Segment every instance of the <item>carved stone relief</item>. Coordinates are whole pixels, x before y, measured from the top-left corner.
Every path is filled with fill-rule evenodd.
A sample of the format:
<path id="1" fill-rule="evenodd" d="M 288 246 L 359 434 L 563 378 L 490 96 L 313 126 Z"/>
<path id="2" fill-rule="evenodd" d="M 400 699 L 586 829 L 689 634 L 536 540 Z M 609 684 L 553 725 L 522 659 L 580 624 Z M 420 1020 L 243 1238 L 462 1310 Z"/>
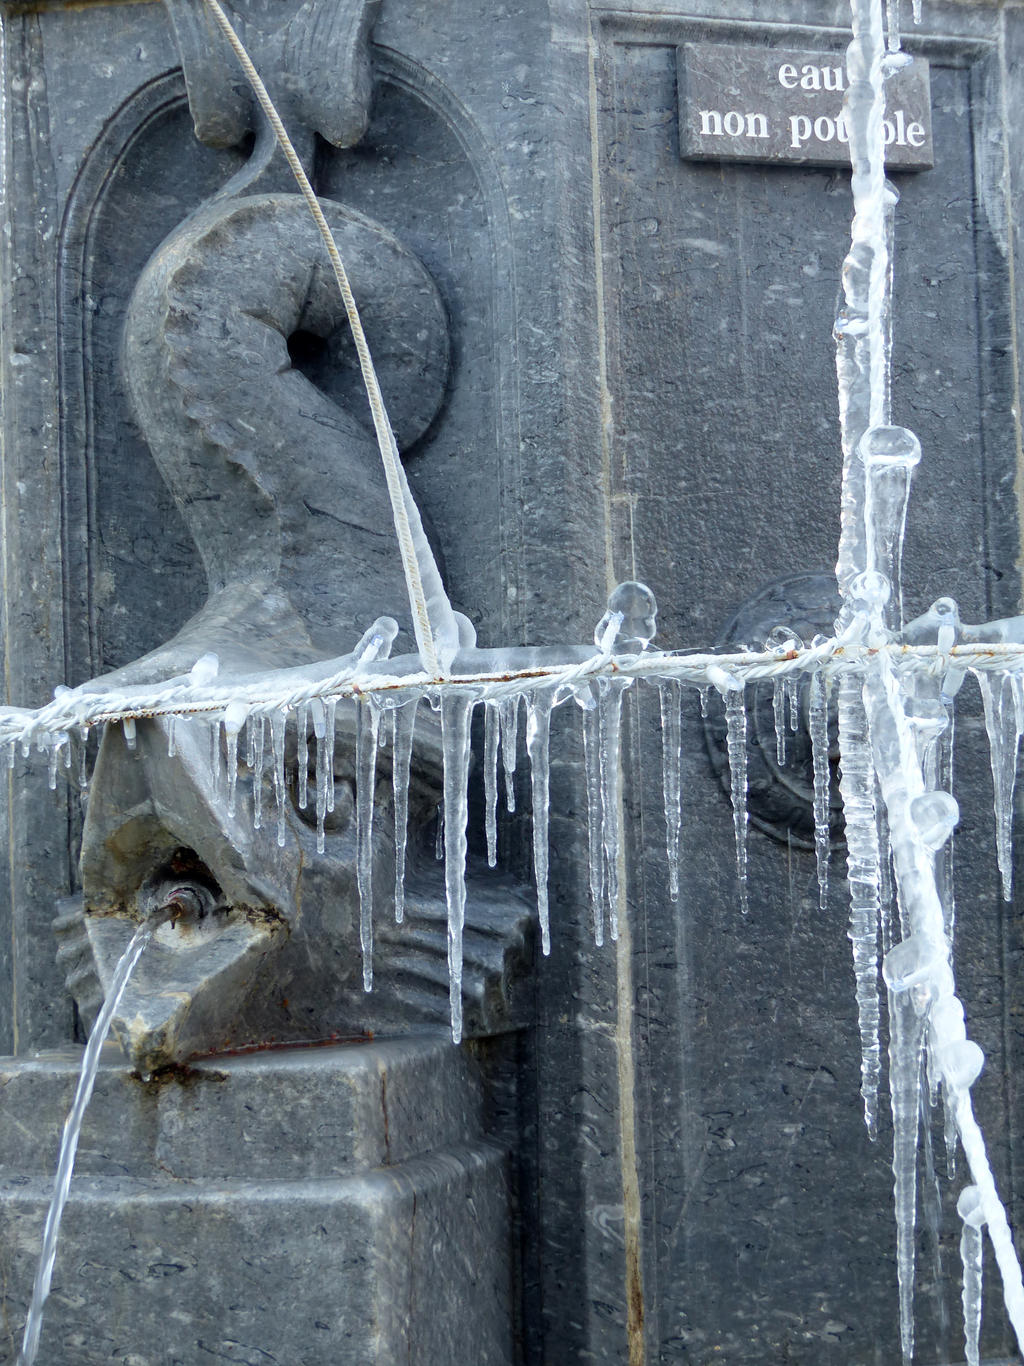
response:
<path id="1" fill-rule="evenodd" d="M 174 498 L 172 534 L 193 541 L 208 584 L 206 600 L 167 641 L 107 676 L 122 683 L 170 677 L 188 670 L 204 652 L 216 652 L 221 676 L 300 665 L 347 652 L 377 615 L 404 613 L 405 594 L 382 474 L 341 302 L 306 208 L 221 47 L 191 7 L 170 4 L 196 133 L 217 148 L 251 142 L 250 156 L 219 152 L 220 183 L 212 163 L 200 158 L 206 195 L 153 251 L 127 303 L 122 358 L 131 413 Z M 118 1027 L 134 1063 L 144 1070 L 223 1046 L 441 1023 L 447 1003 L 444 897 L 426 847 L 440 795 L 440 764 L 433 718 L 421 718 L 411 797 L 411 890 L 405 930 L 379 932 L 374 995 L 363 996 L 358 950 L 352 789 L 356 717 L 339 709 L 327 853 L 317 856 L 311 816 L 298 805 L 295 746 L 285 757 L 290 804 L 281 829 L 253 830 L 254 774 L 242 763 L 236 812 L 215 788 L 210 729 L 202 722 L 140 724 L 134 748 L 119 732 L 105 737 L 97 762 L 83 836 L 81 905 L 67 906 L 58 924 L 68 985 L 88 1018 L 139 913 L 172 886 L 187 885 L 192 913 L 165 929 L 125 999 Z M 378 221 L 343 202 L 322 201 L 348 267 L 402 450 L 416 444 L 446 403 L 450 332 L 442 295 L 414 253 Z M 245 7 L 242 35 L 280 106 L 309 172 L 315 171 L 317 134 L 344 148 L 359 140 L 369 117 L 369 32 L 375 5 L 317 6 L 297 27 L 255 2 Z M 471 898 L 467 929 L 467 1025 L 476 1031 L 501 1027 L 509 1018 L 508 984 L 526 947 L 527 904 L 506 887 Z M 180 87 L 173 75 L 152 84 L 109 137 L 129 171 L 133 141 L 163 137 L 166 121 L 181 127 Z M 388 758 L 381 752 L 374 857 L 377 887 L 388 887 L 394 858 Z M 113 177 L 69 218 L 89 264 L 87 219 L 101 218 L 103 195 L 119 191 Z M 110 658 L 94 600 L 94 659 Z M 379 922 L 390 922 L 390 898 L 380 897 Z M 86 478 L 82 502 L 96 506 Z"/>

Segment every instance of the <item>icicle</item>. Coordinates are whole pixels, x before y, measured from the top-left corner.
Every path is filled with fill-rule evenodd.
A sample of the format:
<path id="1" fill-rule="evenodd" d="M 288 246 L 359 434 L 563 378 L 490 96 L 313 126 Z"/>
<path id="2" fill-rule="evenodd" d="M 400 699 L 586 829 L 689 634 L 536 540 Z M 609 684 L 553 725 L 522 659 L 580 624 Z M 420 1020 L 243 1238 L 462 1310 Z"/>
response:
<path id="1" fill-rule="evenodd" d="M 379 711 L 372 699 L 358 704 L 356 711 L 356 867 L 360 911 L 360 938 L 364 992 L 372 991 L 373 982 L 373 826 Z"/>
<path id="2" fill-rule="evenodd" d="M 485 705 L 484 714 L 485 723 L 484 746 L 485 822 L 488 865 L 493 868 L 497 862 L 497 771 L 499 732 L 500 726 L 496 703 L 489 702 Z"/>
<path id="3" fill-rule="evenodd" d="M 553 700 L 550 690 L 539 690 L 527 699 L 527 722 L 526 743 L 531 766 L 532 818 L 534 864 L 542 953 L 546 956 L 551 953 L 548 888 L 549 768 L 549 746 L 550 720 Z"/>
<path id="4" fill-rule="evenodd" d="M 295 716 L 298 776 L 297 800 L 299 809 L 305 811 L 308 801 L 308 745 L 307 736 L 309 709 L 306 703 L 299 703 L 296 709 Z"/>
<path id="5" fill-rule="evenodd" d="M 948 996 L 933 1004 L 929 1017 L 929 1065 L 941 1081 L 941 1067 L 939 1061 L 943 1041 L 966 1039 L 963 1006 L 956 996 Z M 941 1084 L 944 1118 L 944 1139 L 947 1173 L 950 1180 L 955 1179 L 957 1134 L 955 1120 L 955 1108 L 948 1087 Z"/>
<path id="6" fill-rule="evenodd" d="M 1017 757 L 1021 733 L 1014 708 L 1009 705 L 1007 679 L 1005 675 L 992 676 L 984 670 L 976 670 L 976 675 L 982 695 L 994 790 L 994 811 L 996 834 L 997 861 L 1001 877 L 1004 900 L 1010 901 L 1012 894 L 1012 840 L 1013 802 Z"/>
<path id="7" fill-rule="evenodd" d="M 681 687 L 675 680 L 658 683 L 662 733 L 663 787 L 670 897 L 674 902 L 679 897 L 679 846 L 681 819 Z"/>
<path id="8" fill-rule="evenodd" d="M 730 785 L 736 852 L 736 869 L 741 913 L 747 915 L 749 908 L 747 869 L 747 837 L 748 821 L 747 798 L 747 723 L 745 689 L 743 682 L 713 665 L 709 672 L 723 699 L 726 716 L 727 750 L 730 773 Z"/>
<path id="9" fill-rule="evenodd" d="M 899 52 L 901 45 L 900 22 L 900 0 L 886 0 L 887 49 L 890 53 Z"/>
<path id="10" fill-rule="evenodd" d="M 780 767 L 786 764 L 787 746 L 786 719 L 785 720 L 787 693 L 786 682 L 783 676 L 778 675 L 772 679 L 773 695 L 772 703 L 776 745 L 776 757 Z M 798 648 L 803 642 L 788 627 L 778 626 L 770 631 L 765 641 L 765 649 L 782 659 Z"/>
<path id="11" fill-rule="evenodd" d="M 893 945 L 893 905 L 895 894 L 887 816 L 884 803 L 876 785 L 875 793 L 877 824 L 877 846 L 879 853 L 879 905 L 878 918 L 882 955 L 886 954 Z"/>
<path id="12" fill-rule="evenodd" d="M 70 772 L 72 765 L 72 738 L 70 734 L 63 733 L 61 737 L 61 754 L 62 764 L 66 772 Z"/>
<path id="13" fill-rule="evenodd" d="M 457 1044 L 462 1038 L 462 981 L 463 959 L 462 941 L 465 915 L 466 883 L 466 860 L 467 794 L 471 747 L 471 720 L 475 698 L 460 690 L 443 694 L 441 705 L 442 739 L 444 759 L 444 840 L 445 882 L 448 922 L 448 957 L 452 1040 Z"/>
<path id="14" fill-rule="evenodd" d="M 828 723 L 828 685 L 823 673 L 815 672 L 810 679 L 809 727 L 812 748 L 815 843 L 820 909 L 828 909 L 828 878 L 830 847 L 830 777 Z"/>
<path id="15" fill-rule="evenodd" d="M 980 1192 L 976 1186 L 970 1185 L 962 1190 L 957 1203 L 957 1212 L 963 1222 L 960 1244 L 962 1268 L 962 1295 L 965 1347 L 966 1366 L 980 1366 L 979 1342 L 982 1311 L 982 1284 L 983 1278 L 982 1231 L 985 1221 Z"/>
<path id="16" fill-rule="evenodd" d="M 319 699 L 312 699 L 309 705 L 313 724 L 316 747 L 315 772 L 316 776 L 316 813 L 317 851 L 323 853 L 325 849 L 325 819 L 328 806 L 328 789 L 333 787 L 333 751 L 328 753 L 326 738 L 326 712 L 323 702 Z"/>
<path id="17" fill-rule="evenodd" d="M 942 1193 L 936 1168 L 932 1127 L 931 1098 L 923 1086 L 919 1095 L 920 1118 L 924 1164 L 924 1174 L 922 1184 L 922 1210 L 932 1264 L 938 1335 L 940 1341 L 946 1341 L 949 1333 L 949 1312 L 946 1300 L 942 1261 Z"/>
<path id="18" fill-rule="evenodd" d="M 410 769 L 418 701 L 416 697 L 396 710 L 393 722 L 393 760 L 392 777 L 394 801 L 395 848 L 395 885 L 394 902 L 396 923 L 402 923 L 404 918 L 405 874 L 407 846 L 409 790 Z"/>
<path id="19" fill-rule="evenodd" d="M 785 723 L 785 691 L 783 679 L 777 676 L 772 680 L 773 696 L 772 701 L 776 747 L 776 756 L 778 764 L 783 767 L 786 763 L 787 751 L 787 739 Z"/>
<path id="20" fill-rule="evenodd" d="M 379 749 L 385 749 L 393 737 L 393 709 L 390 708 L 381 712 L 379 719 L 378 732 Z"/>
<path id="21" fill-rule="evenodd" d="M 57 737 L 51 737 L 48 759 L 48 786 L 51 791 L 56 790 L 59 755 L 59 741 Z"/>
<path id="22" fill-rule="evenodd" d="M 78 784 L 81 791 L 86 791 L 89 783 L 88 768 L 89 730 L 82 726 L 79 733 L 79 761 Z M 13 770 L 15 759 L 15 746 L 12 742 L 8 750 L 8 768 Z"/>
<path id="23" fill-rule="evenodd" d="M 136 717 L 125 717 L 122 720 L 122 728 L 126 746 L 129 751 L 135 751 L 137 747 L 137 740 Z"/>
<path id="24" fill-rule="evenodd" d="M 594 928 L 595 944 L 600 948 L 604 942 L 604 864 L 601 745 L 601 713 L 591 693 L 588 706 L 583 703 L 582 728 L 588 811 L 588 842 L 589 886 Z"/>
<path id="25" fill-rule="evenodd" d="M 619 860 L 621 852 L 621 801 L 620 778 L 621 722 L 621 701 L 627 683 L 617 680 L 602 680 L 598 704 L 600 735 L 600 765 L 602 812 L 602 844 L 605 868 L 604 880 L 610 937 L 614 941 L 618 939 L 619 877 Z"/>
<path id="26" fill-rule="evenodd" d="M 865 467 L 866 501 L 873 527 L 873 539 L 868 546 L 867 568 L 882 573 L 895 590 L 890 600 L 898 614 L 895 624 L 899 630 L 903 627 L 902 588 L 902 556 L 908 503 L 913 472 L 921 458 L 921 449 L 916 435 L 906 428 L 884 425 L 869 428 L 861 437 L 858 450 Z"/>
<path id="27" fill-rule="evenodd" d="M 265 751 L 265 718 L 262 713 L 250 714 L 249 722 L 252 752 L 253 826 L 258 832 L 262 827 L 262 806 Z"/>
<path id="28" fill-rule="evenodd" d="M 225 736 L 228 795 L 227 800 L 228 815 L 234 816 L 236 809 L 236 800 L 238 769 L 238 736 L 248 717 L 248 710 L 245 705 L 236 700 L 229 703 L 224 712 L 223 721 Z"/>
<path id="29" fill-rule="evenodd" d="M 172 714 L 166 717 L 167 754 L 169 758 L 175 757 L 177 752 L 176 743 L 176 729 L 177 717 Z"/>
<path id="30" fill-rule="evenodd" d="M 957 1166 L 957 1144 L 958 1140 L 955 1116 L 955 1109 L 950 1098 L 943 1089 L 942 1094 L 944 1126 L 944 1145 L 945 1149 L 947 1177 L 951 1181 L 955 1179 Z"/>
<path id="31" fill-rule="evenodd" d="M 709 710 L 710 686 L 703 686 L 699 688 L 700 710 L 701 718 L 706 720 L 709 715 Z"/>
<path id="32" fill-rule="evenodd" d="M 275 708 L 270 715 L 270 725 L 272 746 L 274 759 L 273 779 L 277 824 L 276 838 L 279 847 L 284 847 L 286 840 L 286 809 L 285 750 L 287 714 L 283 708 Z"/>
<path id="33" fill-rule="evenodd" d="M 514 777 L 517 763 L 518 721 L 520 695 L 517 694 L 502 700 L 499 704 L 501 754 L 505 780 L 506 802 L 508 813 L 514 813 L 516 804 Z"/>
<path id="34" fill-rule="evenodd" d="M 784 679 L 784 688 L 788 702 L 789 726 L 791 732 L 796 733 L 800 730 L 801 716 L 800 681 L 795 675 L 787 675 Z"/>
<path id="35" fill-rule="evenodd" d="M 913 16 L 915 25 L 920 24 L 922 20 L 922 0 L 913 0 Z"/>
<path id="36" fill-rule="evenodd" d="M 333 813 L 335 809 L 334 763 L 337 698 L 326 698 L 324 702 L 325 724 L 324 742 L 329 776 L 326 786 L 326 813 Z"/>
<path id="37" fill-rule="evenodd" d="M 929 998 L 924 983 L 935 959 L 935 947 L 918 935 L 913 935 L 892 949 L 884 961 L 883 970 L 889 990 L 890 1059 L 890 1088 L 894 1129 L 892 1162 L 897 1233 L 897 1274 L 899 1286 L 901 1344 L 905 1362 L 911 1362 L 914 1344 L 914 1316 L 915 1238 L 917 1195 L 917 1163 L 922 1062 L 925 1032 L 925 1012 Z"/>
<path id="38" fill-rule="evenodd" d="M 221 787 L 221 757 L 220 734 L 220 719 L 216 717 L 209 721 L 209 729 L 211 780 L 214 792 L 219 795 Z"/>
<path id="39" fill-rule="evenodd" d="M 844 810 L 847 851 L 847 877 L 850 899 L 849 937 L 852 942 L 861 1047 L 861 1088 L 866 1126 L 872 1141 L 877 1135 L 877 1096 L 880 1066 L 877 932 L 880 914 L 880 856 L 875 805 L 875 778 L 860 681 L 844 674 L 837 689 L 841 756 L 840 787 Z"/>

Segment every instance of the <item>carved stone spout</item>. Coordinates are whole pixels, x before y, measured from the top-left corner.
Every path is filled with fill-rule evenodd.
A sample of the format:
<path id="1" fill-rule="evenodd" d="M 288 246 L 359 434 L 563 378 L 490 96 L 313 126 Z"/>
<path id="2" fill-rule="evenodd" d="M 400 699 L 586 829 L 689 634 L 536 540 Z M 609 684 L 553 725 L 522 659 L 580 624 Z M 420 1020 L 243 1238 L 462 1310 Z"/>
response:
<path id="1" fill-rule="evenodd" d="M 383 475 L 345 313 L 313 223 L 255 110 L 194 6 L 167 0 L 179 39 L 197 134 L 218 145 L 257 135 L 247 166 L 167 237 L 142 272 L 128 311 L 124 350 L 126 377 L 140 426 L 193 536 L 210 585 L 207 603 L 168 642 L 106 681 L 147 682 L 183 674 L 207 653 L 216 653 L 221 680 L 343 656 L 383 612 L 407 620 L 404 585 Z M 303 717 L 288 728 L 289 750 L 273 779 L 251 755 L 237 764 L 235 805 L 219 772 L 233 762 L 220 732 L 199 721 L 141 723 L 133 749 L 118 730 L 103 739 L 82 841 L 83 904 L 61 921 L 68 981 L 87 1017 L 137 919 L 167 895 L 178 895 L 178 913 L 162 926 L 126 994 L 116 1027 L 133 1062 L 143 1071 L 223 1047 L 433 1023 L 444 1019 L 444 907 L 437 874 L 423 872 L 416 855 L 439 801 L 441 764 L 434 720 L 421 720 L 410 807 L 410 932 L 380 936 L 375 997 L 363 995 L 355 872 L 355 708 L 339 711 L 329 784 L 333 809 L 322 854 L 297 790 L 300 750 L 316 742 Z M 448 330 L 440 293 L 418 259 L 383 226 L 337 202 L 322 201 L 353 285 L 401 449 L 421 438 L 443 405 L 448 372 Z M 324 0 L 271 6 L 250 0 L 240 19 L 243 35 L 280 100 L 311 170 L 315 133 L 344 146 L 362 135 L 368 114 L 370 0 Z M 524 902 L 504 891 L 495 904 L 469 898 L 468 1027 L 493 1027 L 505 1017 L 510 963 L 524 947 L 528 916 Z M 378 888 L 394 878 L 394 827 L 387 758 L 382 751 L 372 858 Z M 260 823 L 259 809 L 281 794 L 282 780 L 289 790 L 280 822 Z M 474 903 L 482 926 L 476 978 L 473 966 Z M 393 902 L 381 894 L 381 919 Z"/>

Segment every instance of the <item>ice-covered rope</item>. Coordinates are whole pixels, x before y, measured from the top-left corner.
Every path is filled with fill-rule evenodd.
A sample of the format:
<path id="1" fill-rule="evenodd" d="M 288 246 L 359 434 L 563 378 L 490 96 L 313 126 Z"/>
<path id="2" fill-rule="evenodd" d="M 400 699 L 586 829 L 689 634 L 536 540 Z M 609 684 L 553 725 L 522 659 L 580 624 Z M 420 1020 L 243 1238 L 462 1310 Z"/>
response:
<path id="1" fill-rule="evenodd" d="M 187 674 L 160 684 L 100 691 L 60 689 L 53 701 L 40 708 L 0 707 L 0 742 L 39 740 L 126 719 L 220 713 L 234 703 L 254 712 L 290 711 L 316 700 L 364 699 L 374 694 L 430 698 L 449 693 L 485 691 L 494 700 L 541 688 L 563 689 L 591 679 L 672 680 L 699 688 L 720 685 L 723 674 L 743 685 L 823 673 L 833 678 L 849 673 L 862 675 L 867 662 L 884 653 L 896 673 L 940 678 L 951 669 L 994 675 L 1024 676 L 1024 643 L 960 644 L 946 650 L 934 645 L 868 644 L 850 638 L 849 634 L 785 652 L 677 653 L 648 650 L 638 654 L 616 655 L 598 652 L 582 661 L 463 672 L 438 680 L 421 670 L 402 672 L 384 667 L 348 664 L 316 679 L 306 669 L 301 680 L 289 679 L 290 670 L 210 683 L 197 683 Z M 510 663 L 517 651 L 508 649 L 504 654 Z"/>
<path id="2" fill-rule="evenodd" d="M 426 670 L 434 679 L 446 672 L 449 659 L 458 647 L 458 629 L 437 567 L 422 530 L 418 510 L 411 495 L 357 306 L 337 244 L 311 184 L 267 89 L 219 0 L 203 0 L 235 54 L 286 159 L 324 243 L 347 314 L 372 415 L 375 433 L 383 464 L 413 620 L 415 638 Z"/>

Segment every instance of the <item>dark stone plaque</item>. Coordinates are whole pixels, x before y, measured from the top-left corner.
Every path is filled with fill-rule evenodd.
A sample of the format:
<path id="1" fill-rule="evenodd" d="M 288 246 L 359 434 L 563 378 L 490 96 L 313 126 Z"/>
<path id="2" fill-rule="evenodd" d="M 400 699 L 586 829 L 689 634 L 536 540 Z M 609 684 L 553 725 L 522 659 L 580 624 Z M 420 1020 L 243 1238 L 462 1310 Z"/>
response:
<path id="1" fill-rule="evenodd" d="M 842 53 L 754 47 L 748 45 L 691 43 L 679 47 L 680 153 L 686 159 L 800 163 L 840 166 L 849 163 L 849 142 L 843 112 L 846 72 Z M 887 87 L 886 137 L 888 165 L 903 170 L 921 170 L 933 167 L 929 63 L 919 56 L 891 77 Z"/>

